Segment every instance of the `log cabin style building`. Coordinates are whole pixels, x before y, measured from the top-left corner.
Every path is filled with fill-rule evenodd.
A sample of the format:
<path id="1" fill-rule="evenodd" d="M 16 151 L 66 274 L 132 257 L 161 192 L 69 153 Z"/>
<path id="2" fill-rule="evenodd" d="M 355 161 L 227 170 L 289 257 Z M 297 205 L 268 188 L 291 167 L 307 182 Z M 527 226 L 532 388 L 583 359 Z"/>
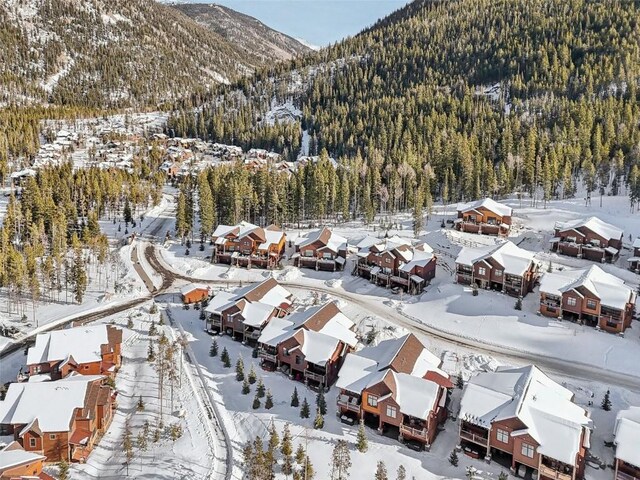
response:
<path id="1" fill-rule="evenodd" d="M 219 292 L 210 300 L 205 310 L 206 331 L 227 334 L 246 343 L 255 344 L 263 329 L 273 318 L 286 316 L 290 311 L 294 300 L 293 294 L 280 285 L 274 278 L 268 278 L 262 282 L 248 285 L 233 292 Z"/>
<path id="2" fill-rule="evenodd" d="M 540 313 L 546 316 L 565 319 L 593 326 L 612 333 L 623 333 L 631 324 L 635 307 L 636 293 L 619 278 L 603 271 L 599 266 L 594 265 L 588 268 L 575 270 L 569 269 L 545 274 L 540 284 Z"/>
<path id="3" fill-rule="evenodd" d="M 411 294 L 420 294 L 435 276 L 436 270 L 437 258 L 428 244 L 424 243 L 413 245 L 410 240 L 398 236 L 394 236 L 383 240 L 372 237 L 367 237 L 358 244 L 357 262 L 352 273 L 367 279 L 373 283 L 388 288 L 400 288 Z"/>
<path id="4" fill-rule="evenodd" d="M 426 348 L 414 334 L 408 334 L 399 338 L 382 341 L 377 345 L 348 355 L 341 370 L 336 385 L 340 391 L 337 400 L 338 414 L 343 422 L 351 423 L 360 420 L 386 434 L 397 435 L 399 440 L 415 442 L 424 448 L 429 448 L 435 440 L 439 427 L 447 418 L 447 390 L 453 387 L 448 375 L 440 369 L 441 361 Z"/>
<path id="5" fill-rule="evenodd" d="M 259 349 L 258 354 L 263 368 L 270 370 L 279 369 L 295 380 L 302 381 L 313 387 L 328 388 L 335 382 L 337 375 L 346 355 L 354 349 L 357 343 L 357 338 L 354 330 L 356 324 L 342 313 L 335 302 L 328 302 L 322 305 L 311 307 L 305 310 L 293 313 L 290 317 L 275 319 L 266 326 L 258 340 Z"/>
<path id="6" fill-rule="evenodd" d="M 454 223 L 456 229 L 463 232 L 501 236 L 508 236 L 511 228 L 513 211 L 512 208 L 497 202 L 490 198 L 486 198 L 472 203 L 459 206 L 457 210 L 458 217 Z"/>
<path id="7" fill-rule="evenodd" d="M 532 291 L 539 277 L 539 265 L 534 259 L 534 254 L 517 246 L 510 241 L 493 246 L 481 248 L 464 247 L 456 259 L 456 279 L 458 284 L 473 285 L 483 289 L 490 289 L 503 292 L 513 296 L 525 297 L 527 293 Z"/>
<path id="8" fill-rule="evenodd" d="M 212 259 L 213 263 L 220 263 L 249 268 L 255 267 L 272 269 L 279 265 L 285 250 L 286 237 L 283 231 L 274 224 L 264 228 L 244 221 L 234 226 L 218 225 L 212 236 L 213 250 Z"/>
<path id="9" fill-rule="evenodd" d="M 612 263 L 617 259 L 622 246 L 623 231 L 622 230 L 595 217 L 573 221 L 556 223 L 554 237 L 550 241 L 552 251 L 565 255 L 603 263 Z"/>
<path id="10" fill-rule="evenodd" d="M 589 447 L 592 422 L 585 410 L 573 402 L 574 394 L 549 378 L 534 365 L 518 368 L 499 368 L 496 372 L 481 373 L 472 378 L 464 388 L 461 400 L 459 418 L 459 442 L 464 453 L 473 458 L 484 458 L 488 460 L 499 457 L 511 462 L 511 471 L 515 473 L 523 468 L 535 473 L 533 478 L 539 480 L 577 480 L 583 478 L 586 452 Z"/>
<path id="11" fill-rule="evenodd" d="M 614 431 L 615 460 L 614 463 L 614 480 L 636 480 L 640 479 L 640 407 L 630 407 L 630 408 L 619 412 L 617 416 Z"/>
<path id="12" fill-rule="evenodd" d="M 292 256 L 295 266 L 319 270 L 338 271 L 343 269 L 346 262 L 347 252 L 347 239 L 334 233 L 329 228 L 325 227 L 319 230 L 315 230 L 297 238 L 295 241 L 295 252 Z"/>
<path id="13" fill-rule="evenodd" d="M 88 376 L 74 374 L 57 381 L 11 383 L 4 400 L 0 402 L 0 435 L 12 435 L 25 451 L 43 455 L 47 462 L 70 461 L 85 461 L 100 435 L 105 432 L 112 419 L 114 406 L 115 393 L 109 386 L 105 385 L 103 376 Z"/>
<path id="14" fill-rule="evenodd" d="M 28 376 L 38 376 L 42 379 L 55 380 L 66 377 L 73 372 L 85 375 L 98 375 L 115 376 L 121 365 L 122 330 L 112 325 L 97 325 L 93 326 L 83 326 L 38 334 L 34 345 L 28 349 L 27 358 Z"/>

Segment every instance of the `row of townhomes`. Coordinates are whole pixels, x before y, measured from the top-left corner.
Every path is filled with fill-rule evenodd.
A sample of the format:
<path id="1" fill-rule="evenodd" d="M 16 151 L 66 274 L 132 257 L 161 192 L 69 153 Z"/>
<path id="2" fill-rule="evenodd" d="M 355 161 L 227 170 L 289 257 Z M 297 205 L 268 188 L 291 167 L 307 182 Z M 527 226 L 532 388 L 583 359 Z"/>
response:
<path id="1" fill-rule="evenodd" d="M 454 223 L 456 229 L 465 232 L 489 235 L 508 236 L 511 229 L 513 212 L 511 207 L 499 203 L 490 198 L 486 198 L 469 204 L 460 205 L 457 210 L 458 217 Z"/>
<path id="2" fill-rule="evenodd" d="M 374 237 L 366 237 L 357 244 L 357 262 L 354 268 L 353 274 L 369 279 L 373 283 L 391 288 L 401 288 L 413 294 L 418 294 L 422 292 L 427 284 L 435 277 L 437 258 L 430 246 L 425 243 L 413 244 L 410 240 L 397 236 L 381 239 Z"/>
<path id="3" fill-rule="evenodd" d="M 265 268 L 275 268 L 280 262 L 284 253 L 285 245 L 285 234 L 281 229 L 273 225 L 263 228 L 247 222 L 232 226 L 226 225 L 218 225 L 212 236 L 213 248 L 212 258 L 214 262 L 250 268 L 254 267 Z"/>
<path id="4" fill-rule="evenodd" d="M 79 327 L 39 334 L 34 345 L 27 352 L 27 372 L 19 375 L 18 382 L 10 384 L 4 400 L 0 402 L 0 435 L 10 435 L 14 439 L 0 454 L 0 474 L 12 478 L 50 478 L 41 471 L 43 463 L 66 461 L 85 461 L 98 439 L 106 430 L 112 419 L 116 392 L 109 386 L 108 377 L 114 378 L 121 364 L 122 330 L 110 325 Z"/>
<path id="5" fill-rule="evenodd" d="M 343 270 L 346 261 L 348 244 L 347 239 L 334 233 L 329 228 L 325 227 L 321 229 L 312 231 L 305 235 L 298 237 L 295 241 L 295 252 L 292 257 L 295 265 L 299 267 L 312 268 L 316 270 L 327 270 L 332 271 Z"/>
<path id="6" fill-rule="evenodd" d="M 617 259 L 622 246 L 623 231 L 618 228 L 603 221 L 596 217 L 591 217 L 585 220 L 581 220 L 556 223 L 555 228 L 555 236 L 551 240 L 552 250 L 561 254 L 603 263 L 611 263 Z"/>
<path id="7" fill-rule="evenodd" d="M 586 452 L 590 445 L 590 436 L 593 424 L 586 411 L 573 402 L 573 393 L 552 380 L 534 366 L 518 368 L 499 368 L 496 372 L 481 373 L 471 379 L 464 388 L 460 404 L 459 421 L 459 432 L 460 444 L 465 454 L 475 458 L 496 459 L 500 457 L 510 461 L 512 473 L 527 471 L 537 472 L 536 480 L 575 480 L 583 477 Z"/>

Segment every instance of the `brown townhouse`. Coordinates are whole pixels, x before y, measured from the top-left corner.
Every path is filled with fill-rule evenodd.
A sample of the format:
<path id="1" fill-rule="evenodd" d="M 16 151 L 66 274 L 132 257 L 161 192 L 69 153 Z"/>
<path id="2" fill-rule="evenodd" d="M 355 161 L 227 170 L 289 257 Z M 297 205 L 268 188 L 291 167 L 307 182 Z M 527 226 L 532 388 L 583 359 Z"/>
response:
<path id="1" fill-rule="evenodd" d="M 415 442 L 428 449 L 437 436 L 438 426 L 446 420 L 447 389 L 453 387 L 448 375 L 439 368 L 441 363 L 437 357 L 427 350 L 415 335 L 408 334 L 400 338 L 382 341 L 376 347 L 370 347 L 348 355 L 341 370 L 336 384 L 340 392 L 337 398 L 338 414 L 343 421 L 349 423 L 360 420 L 382 432 L 397 435 L 399 440 Z"/>
<path id="2" fill-rule="evenodd" d="M 640 238 L 636 238 L 632 246 L 633 250 L 633 255 L 626 260 L 629 264 L 629 269 L 637 273 L 640 273 Z"/>
<path id="3" fill-rule="evenodd" d="M 122 330 L 112 325 L 98 325 L 96 326 L 83 326 L 37 334 L 35 345 L 29 348 L 27 356 L 27 366 L 29 376 L 38 375 L 47 375 L 52 380 L 62 379 L 72 372 L 76 372 L 84 375 L 103 375 L 114 376 L 120 367 L 121 359 Z"/>
<path id="4" fill-rule="evenodd" d="M 574 480 L 583 478 L 586 452 L 589 444 L 592 421 L 584 409 L 573 403 L 573 393 L 552 380 L 534 366 L 518 368 L 499 368 L 496 372 L 481 373 L 472 378 L 465 387 L 461 398 L 459 418 L 459 440 L 462 451 L 470 457 L 490 459 L 501 457 L 511 462 L 511 472 L 526 470 L 536 473 L 536 480 Z"/>
<path id="5" fill-rule="evenodd" d="M 562 271 L 545 274 L 540 285 L 540 313 L 546 316 L 560 318 L 587 324 L 614 333 L 623 333 L 631 324 L 635 307 L 636 293 L 619 278 L 605 272 L 596 264 L 589 268 L 574 270 L 566 269 Z"/>
<path id="6" fill-rule="evenodd" d="M 640 479 L 640 407 L 629 407 L 631 408 L 619 412 L 617 416 L 614 431 L 615 460 L 614 465 L 614 480 L 636 480 Z"/>
<path id="7" fill-rule="evenodd" d="M 435 276 L 437 259 L 430 246 L 424 243 L 413 246 L 409 240 L 396 236 L 386 239 L 382 240 L 371 237 L 367 237 L 358 244 L 358 258 L 353 273 L 369 280 L 373 283 L 390 288 L 400 288 L 412 294 L 420 294 Z"/>
<path id="8" fill-rule="evenodd" d="M 275 319 L 266 326 L 258 340 L 259 354 L 264 369 L 279 369 L 286 372 L 295 380 L 303 381 L 312 386 L 328 387 L 333 384 L 345 357 L 357 344 L 354 322 L 344 315 L 334 302 L 328 302 L 323 305 L 309 308 L 303 311 L 297 312 L 286 318 Z"/>
<path id="9" fill-rule="evenodd" d="M 334 233 L 329 228 L 325 227 L 319 230 L 315 230 L 297 238 L 295 241 L 295 252 L 292 257 L 295 265 L 299 267 L 312 268 L 316 270 L 327 270 L 334 271 L 343 269 L 346 262 L 347 250 L 347 239 Z"/>
<path id="10" fill-rule="evenodd" d="M 208 305 L 205 309 L 206 314 L 206 330 L 229 334 L 236 339 L 254 344 L 260 335 L 261 331 L 273 317 L 281 317 L 289 313 L 293 303 L 293 295 L 283 287 L 272 277 L 262 282 L 248 285 L 233 292 L 219 292 L 210 300 Z"/>
<path id="11" fill-rule="evenodd" d="M 0 450 L 0 480 L 55 480 L 54 478 L 42 472 L 44 456 L 36 453 L 25 451 L 18 442 L 14 441 Z"/>
<path id="12" fill-rule="evenodd" d="M 472 203 L 459 206 L 457 210 L 458 219 L 454 222 L 456 229 L 464 232 L 491 235 L 508 236 L 512 223 L 512 208 L 497 202 L 490 198 L 486 198 Z"/>
<path id="13" fill-rule="evenodd" d="M 212 236 L 213 247 L 212 262 L 221 263 L 244 267 L 275 268 L 280 262 L 284 253 L 286 236 L 283 231 L 274 225 L 263 228 L 244 221 L 234 226 L 218 225 Z"/>
<path id="14" fill-rule="evenodd" d="M 84 461 L 92 450 L 97 439 L 107 428 L 111 421 L 113 413 L 115 394 L 109 386 L 105 385 L 103 376 L 87 376 L 74 374 L 58 381 L 40 382 L 11 383 L 4 400 L 0 402 L 0 434 L 13 436 L 27 452 L 34 452 L 45 456 L 47 462 L 70 461 Z"/>
<path id="15" fill-rule="evenodd" d="M 610 263 L 616 260 L 622 247 L 623 230 L 622 230 L 595 217 L 591 217 L 585 220 L 581 220 L 555 223 L 555 237 L 550 240 L 552 251 L 565 255 L 581 258 L 604 263 Z"/>
<path id="16" fill-rule="evenodd" d="M 497 290 L 515 296 L 523 296 L 532 291 L 539 277 L 539 267 L 532 252 L 519 248 L 509 240 L 496 246 L 481 248 L 473 248 L 467 247 L 463 248 L 456 259 L 456 278 L 458 283 L 477 286 L 479 288 Z"/>

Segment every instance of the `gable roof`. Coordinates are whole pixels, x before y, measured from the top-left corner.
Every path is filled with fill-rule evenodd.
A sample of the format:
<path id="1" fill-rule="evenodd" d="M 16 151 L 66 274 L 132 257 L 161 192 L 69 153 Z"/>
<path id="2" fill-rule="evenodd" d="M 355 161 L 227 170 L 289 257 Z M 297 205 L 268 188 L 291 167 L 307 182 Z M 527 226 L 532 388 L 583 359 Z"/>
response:
<path id="1" fill-rule="evenodd" d="M 625 309 L 628 302 L 635 302 L 635 291 L 625 284 L 623 280 L 606 272 L 596 265 L 593 265 L 588 268 L 572 270 L 568 269 L 556 272 L 548 273 L 543 276 L 540 286 L 540 292 L 549 294 L 559 296 L 568 291 L 583 287 L 600 299 L 601 305 L 621 310 Z"/>
<path id="2" fill-rule="evenodd" d="M 470 211 L 475 210 L 482 207 L 493 212 L 502 217 L 508 217 L 512 216 L 513 209 L 505 205 L 497 202 L 490 198 L 486 198 L 471 203 L 463 204 L 458 206 L 457 211 L 464 213 Z"/>
<path id="3" fill-rule="evenodd" d="M 28 425 L 36 422 L 42 432 L 58 432 L 69 431 L 76 408 L 85 408 L 85 402 L 93 382 L 100 381 L 103 376 L 93 376 L 73 375 L 54 382 L 22 383 L 11 383 L 8 390 L 4 401 L 0 401 L 0 424 L 11 425 Z"/>
<path id="4" fill-rule="evenodd" d="M 623 231 L 617 227 L 603 221 L 597 217 L 593 216 L 586 219 L 581 219 L 570 221 L 556 223 L 555 228 L 560 231 L 580 228 L 585 227 L 598 235 L 608 240 L 613 239 L 619 240 L 623 235 Z"/>
<path id="5" fill-rule="evenodd" d="M 312 244 L 318 240 L 323 246 L 322 248 L 327 248 L 332 251 L 337 253 L 338 251 L 346 249 L 347 245 L 347 239 L 334 233 L 328 227 L 324 227 L 321 229 L 311 231 L 304 235 L 302 235 L 295 240 L 295 246 L 302 247 Z"/>
<path id="6" fill-rule="evenodd" d="M 0 474 L 7 470 L 23 465 L 29 464 L 39 460 L 43 460 L 47 457 L 33 452 L 26 452 L 18 442 L 14 441 L 0 450 Z"/>
<path id="7" fill-rule="evenodd" d="M 278 308 L 284 305 L 291 305 L 293 294 L 280 285 L 272 276 L 262 282 L 250 284 L 240 289 L 235 292 L 235 301 L 244 298 L 251 302 L 261 302 Z"/>
<path id="8" fill-rule="evenodd" d="M 465 387 L 462 397 L 459 417 L 463 420 L 485 428 L 490 428 L 492 422 L 514 418 L 519 419 L 526 427 L 526 431 L 539 445 L 538 452 L 567 464 L 573 465 L 581 445 L 583 430 L 592 428 L 592 422 L 585 410 L 572 402 L 573 393 L 552 380 L 534 366 L 500 369 L 495 372 L 482 373 L 472 378 Z M 526 432 L 512 432 L 513 435 Z"/>
<path id="9" fill-rule="evenodd" d="M 321 366 L 325 365 L 331 358 L 341 342 L 338 339 L 322 333 L 304 329 L 299 329 L 293 336 L 299 344 L 301 352 L 304 356 L 306 361 Z"/>
<path id="10" fill-rule="evenodd" d="M 529 268 L 534 259 L 534 253 L 519 247 L 509 240 L 500 244 L 481 248 L 463 247 L 457 257 L 455 262 L 462 265 L 471 266 L 480 261 L 487 260 L 491 258 L 503 267 L 506 274 L 522 276 Z"/>
<path id="11" fill-rule="evenodd" d="M 96 325 L 94 326 L 83 326 L 37 334 L 35 345 L 29 348 L 27 358 L 27 365 L 31 365 L 64 360 L 71 357 L 78 363 L 89 363 L 101 361 L 101 345 L 112 343 L 120 343 L 122 339 L 122 331 L 110 325 Z M 116 334 L 110 332 L 116 330 Z M 119 339 L 117 334 L 119 330 Z"/>
<path id="12" fill-rule="evenodd" d="M 208 291 L 209 289 L 208 285 L 193 283 L 191 283 L 181 287 L 180 292 L 182 295 L 186 295 L 194 291 L 199 290 L 203 290 Z"/>
<path id="13" fill-rule="evenodd" d="M 614 432 L 615 436 L 614 442 L 616 446 L 615 457 L 625 462 L 640 468 L 640 448 L 638 447 L 640 440 L 640 406 L 632 407 L 621 411 L 617 414 Z"/>

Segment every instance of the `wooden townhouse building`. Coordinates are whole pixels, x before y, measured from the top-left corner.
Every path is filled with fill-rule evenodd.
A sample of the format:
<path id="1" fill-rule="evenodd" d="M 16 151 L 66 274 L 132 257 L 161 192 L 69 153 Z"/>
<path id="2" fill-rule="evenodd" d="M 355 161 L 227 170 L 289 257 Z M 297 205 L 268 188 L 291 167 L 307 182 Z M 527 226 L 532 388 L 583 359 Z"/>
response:
<path id="1" fill-rule="evenodd" d="M 640 480 L 640 407 L 631 407 L 618 413 L 614 429 L 614 436 L 615 456 L 614 465 L 614 480 Z"/>
<path id="2" fill-rule="evenodd" d="M 115 376 L 121 365 L 122 330 L 112 325 L 97 325 L 93 326 L 83 326 L 38 334 L 34 345 L 28 349 L 27 358 L 28 376 L 42 375 L 52 380 L 63 378 L 74 372 L 84 375 L 100 375 Z"/>
<path id="3" fill-rule="evenodd" d="M 397 236 L 381 240 L 371 237 L 367 237 L 358 244 L 357 262 L 352 273 L 368 279 L 373 283 L 389 288 L 401 288 L 411 294 L 417 294 L 422 293 L 425 287 L 435 277 L 437 258 L 428 244 L 424 243 L 413 246 L 411 241 Z"/>
<path id="4" fill-rule="evenodd" d="M 464 454 L 474 458 L 495 459 L 499 457 L 511 462 L 511 470 L 521 476 L 527 469 L 538 480 L 575 480 L 583 478 L 586 452 L 589 446 L 592 422 L 585 410 L 573 402 L 573 393 L 555 382 L 534 366 L 517 368 L 499 368 L 496 372 L 481 373 L 472 378 L 464 388 L 460 404 L 459 423 L 459 441 Z"/>
<path id="5" fill-rule="evenodd" d="M 338 414 L 343 422 L 350 423 L 360 420 L 386 434 L 392 436 L 397 436 L 400 441 L 411 441 L 429 449 L 437 435 L 439 425 L 445 421 L 447 416 L 447 390 L 453 387 L 448 375 L 440 369 L 441 361 L 426 348 L 414 334 L 408 334 L 400 338 L 386 340 L 373 347 L 368 347 L 356 353 L 349 353 L 341 370 L 336 385 L 340 392 L 337 398 Z"/>
<path id="6" fill-rule="evenodd" d="M 355 323 L 343 314 L 334 302 L 328 302 L 322 305 L 309 308 L 303 311 L 296 312 L 288 317 L 274 320 L 264 329 L 258 341 L 260 359 L 264 369 L 280 369 L 296 380 L 303 381 L 313 387 L 327 388 L 333 384 L 345 357 L 356 345 Z"/>
<path id="7" fill-rule="evenodd" d="M 115 393 L 108 385 L 104 384 L 105 377 L 74 374 L 57 381 L 11 383 L 4 400 L 0 402 L 0 435 L 12 435 L 14 440 L 20 443 L 24 450 L 42 455 L 46 458 L 46 462 L 71 461 L 85 461 L 100 435 L 106 430 L 112 419 L 114 406 Z"/>
<path id="8" fill-rule="evenodd" d="M 622 246 L 623 231 L 617 227 L 607 223 L 596 217 L 566 222 L 557 222 L 554 228 L 556 234 L 550 241 L 552 251 L 565 255 L 581 258 L 603 263 L 611 263 L 617 259 Z"/>
<path id="9" fill-rule="evenodd" d="M 294 299 L 293 294 L 280 285 L 275 279 L 269 278 L 262 282 L 248 285 L 233 292 L 219 292 L 210 300 L 208 305 L 205 309 L 206 317 L 206 330 L 219 333 L 225 333 L 246 343 L 255 344 L 260 335 L 263 328 L 274 318 L 287 315 L 291 309 Z"/>
<path id="10" fill-rule="evenodd" d="M 300 267 L 311 268 L 317 270 L 327 270 L 331 271 L 342 270 L 346 262 L 347 252 L 347 239 L 334 233 L 329 228 L 325 227 L 319 230 L 315 230 L 299 237 L 295 241 L 295 252 L 292 257 L 296 266 Z"/>
<path id="11" fill-rule="evenodd" d="M 503 292 L 513 296 L 526 296 L 527 293 L 532 291 L 539 277 L 539 265 L 534 259 L 534 253 L 517 247 L 510 240 L 497 245 L 480 248 L 464 247 L 456 259 L 456 280 L 458 284 L 473 285 L 485 289 L 490 289 Z"/>
<path id="12" fill-rule="evenodd" d="M 512 217 L 513 213 L 512 208 L 497 202 L 490 198 L 486 198 L 472 203 L 459 206 L 456 213 L 458 217 L 454 223 L 456 229 L 465 232 L 489 235 L 508 236 L 512 223 Z"/>
<path id="13" fill-rule="evenodd" d="M 640 238 L 636 238 L 632 246 L 633 250 L 632 256 L 627 259 L 628 264 L 630 270 L 636 273 L 640 273 Z"/>
<path id="14" fill-rule="evenodd" d="M 636 298 L 636 292 L 619 278 L 603 271 L 599 266 L 594 265 L 585 269 L 569 269 L 545 274 L 540 284 L 540 313 L 546 316 L 560 318 L 587 324 L 614 333 L 622 333 L 630 326 L 634 313 Z"/>
<path id="15" fill-rule="evenodd" d="M 255 267 L 271 269 L 277 267 L 281 260 L 284 253 L 286 238 L 284 233 L 281 229 L 274 225 L 263 228 L 244 221 L 234 226 L 218 225 L 212 236 L 213 247 L 212 262 L 250 268 Z"/>
<path id="16" fill-rule="evenodd" d="M 14 441 L 0 449 L 0 480 L 56 480 L 42 471 L 43 467 L 43 463 L 46 458 L 42 455 L 37 453 L 25 451 L 18 442 Z"/>

